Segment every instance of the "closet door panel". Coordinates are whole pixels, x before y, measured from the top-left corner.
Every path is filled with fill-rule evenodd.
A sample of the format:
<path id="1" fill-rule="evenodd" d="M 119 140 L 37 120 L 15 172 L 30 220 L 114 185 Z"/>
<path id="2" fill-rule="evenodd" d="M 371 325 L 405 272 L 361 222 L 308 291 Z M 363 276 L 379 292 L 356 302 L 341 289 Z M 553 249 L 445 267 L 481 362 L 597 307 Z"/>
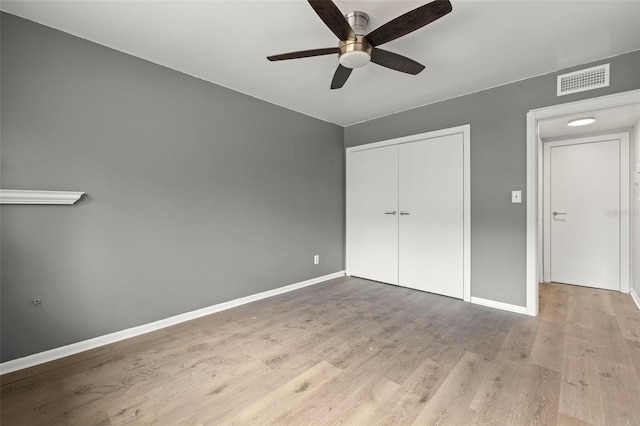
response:
<path id="1" fill-rule="evenodd" d="M 349 201 L 347 222 L 349 226 L 349 274 L 354 276 L 392 284 L 398 284 L 398 146 L 385 147 L 353 152 L 349 154 Z"/>
<path id="2" fill-rule="evenodd" d="M 464 225 L 463 220 L 464 197 L 463 176 L 463 135 L 458 134 L 403 144 L 399 148 L 399 285 L 457 298 L 463 298 Z"/>

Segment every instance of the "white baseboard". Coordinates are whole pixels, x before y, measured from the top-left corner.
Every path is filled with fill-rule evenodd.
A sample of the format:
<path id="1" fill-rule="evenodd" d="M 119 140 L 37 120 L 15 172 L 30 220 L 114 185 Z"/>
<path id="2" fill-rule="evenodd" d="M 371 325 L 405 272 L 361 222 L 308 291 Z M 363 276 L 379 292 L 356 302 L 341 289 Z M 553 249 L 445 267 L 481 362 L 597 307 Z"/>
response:
<path id="1" fill-rule="evenodd" d="M 640 298 L 637 294 L 633 288 L 630 289 L 630 294 L 638 309 L 640 309 Z"/>
<path id="2" fill-rule="evenodd" d="M 525 306 L 521 306 L 485 299 L 471 296 L 471 303 L 485 306 L 521 314 L 527 314 L 527 309 Z"/>
<path id="3" fill-rule="evenodd" d="M 153 322 L 79 342 L 16 359 L 0 363 L 0 374 L 6 374 L 48 362 L 137 336 L 228 309 L 316 284 L 346 275 L 344 271 L 334 273 L 278 288 L 214 305 Z"/>

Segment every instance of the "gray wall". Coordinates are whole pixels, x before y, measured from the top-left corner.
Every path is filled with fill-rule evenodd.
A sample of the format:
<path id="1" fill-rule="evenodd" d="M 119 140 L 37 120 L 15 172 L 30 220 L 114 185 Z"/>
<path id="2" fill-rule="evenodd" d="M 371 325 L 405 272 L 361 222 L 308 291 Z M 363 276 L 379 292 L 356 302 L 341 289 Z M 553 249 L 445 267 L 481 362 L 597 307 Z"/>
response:
<path id="1" fill-rule="evenodd" d="M 525 257 L 526 204 L 510 204 L 510 190 L 522 189 L 526 200 L 526 113 L 533 109 L 640 88 L 640 53 L 639 51 L 494 88 L 347 127 L 344 132 L 346 147 L 466 124 L 471 124 L 471 274 L 472 296 L 523 306 L 526 302 Z M 556 75 L 607 62 L 611 63 L 611 87 L 560 97 L 556 97 Z"/>
<path id="2" fill-rule="evenodd" d="M 87 191 L 75 206 L 2 206 L 1 213 L 1 360 L 5 361 L 344 269 L 344 157 L 343 128 L 249 97 L 5 13 L 1 16 L 1 76 L 1 174 L 2 188 Z M 34 295 L 44 296 L 44 305 L 36 309 L 28 305 Z M 313 266 L 313 254 L 320 254 L 321 265 Z"/>

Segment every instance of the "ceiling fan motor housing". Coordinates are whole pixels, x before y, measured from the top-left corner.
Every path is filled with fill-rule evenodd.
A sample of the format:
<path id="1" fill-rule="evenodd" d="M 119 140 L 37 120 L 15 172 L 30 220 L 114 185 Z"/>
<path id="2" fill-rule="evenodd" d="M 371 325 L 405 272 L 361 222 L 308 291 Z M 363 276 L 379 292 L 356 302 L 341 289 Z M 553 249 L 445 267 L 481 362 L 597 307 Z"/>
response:
<path id="1" fill-rule="evenodd" d="M 365 13 L 360 11 L 353 11 L 346 14 L 345 17 L 356 35 L 356 39 L 341 40 L 339 44 L 339 59 L 342 66 L 349 68 L 357 68 L 366 65 L 371 59 L 372 46 L 363 38 L 366 33 L 369 20 L 369 16 Z"/>

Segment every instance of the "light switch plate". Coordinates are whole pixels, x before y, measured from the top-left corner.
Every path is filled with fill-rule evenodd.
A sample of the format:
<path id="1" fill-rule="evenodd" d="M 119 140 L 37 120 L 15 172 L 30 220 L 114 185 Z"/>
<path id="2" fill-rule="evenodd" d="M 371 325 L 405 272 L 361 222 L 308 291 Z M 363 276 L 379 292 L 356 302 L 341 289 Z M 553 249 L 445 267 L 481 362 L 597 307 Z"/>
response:
<path id="1" fill-rule="evenodd" d="M 522 201 L 522 191 L 520 190 L 515 190 L 511 192 L 511 202 L 514 203 L 521 203 Z"/>

